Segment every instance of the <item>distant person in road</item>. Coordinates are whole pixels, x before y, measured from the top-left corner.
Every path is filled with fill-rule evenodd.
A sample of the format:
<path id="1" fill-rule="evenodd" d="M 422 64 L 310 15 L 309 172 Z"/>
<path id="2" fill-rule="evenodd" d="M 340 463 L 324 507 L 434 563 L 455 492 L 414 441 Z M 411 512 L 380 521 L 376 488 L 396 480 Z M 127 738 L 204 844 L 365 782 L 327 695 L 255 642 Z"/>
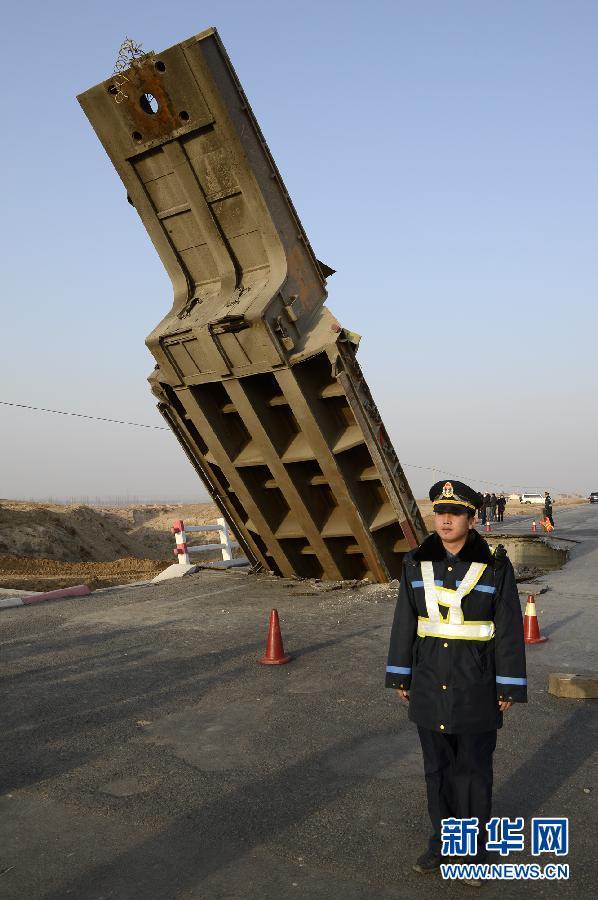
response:
<path id="1" fill-rule="evenodd" d="M 494 491 L 491 496 L 490 503 L 490 513 L 491 511 L 490 519 L 491 523 L 496 521 L 497 497 Z"/>
<path id="2" fill-rule="evenodd" d="M 415 550 L 405 555 L 390 642 L 385 686 L 395 689 L 409 707 L 409 719 L 417 725 L 423 755 L 428 807 L 432 828 L 428 846 L 412 867 L 420 874 L 437 870 L 444 859 L 441 854 L 441 821 L 445 818 L 478 818 L 481 840 L 475 858 L 463 861 L 480 862 L 485 858 L 484 836 L 491 811 L 494 749 L 504 714 L 514 702 L 526 702 L 525 652 L 521 609 L 513 568 L 502 545 L 493 554 L 484 538 L 473 528 L 476 508 L 482 503 L 477 492 L 461 482 L 439 482 L 429 489 L 435 516 L 435 531 Z M 482 883 L 472 878 L 469 883 L 476 887 Z"/>
<path id="3" fill-rule="evenodd" d="M 489 493 L 484 494 L 484 502 L 486 514 L 485 516 L 484 525 L 487 521 L 491 521 L 491 497 Z"/>
<path id="4" fill-rule="evenodd" d="M 497 522 L 503 522 L 504 518 L 504 512 L 506 505 L 506 498 L 501 494 L 497 499 Z"/>
<path id="5" fill-rule="evenodd" d="M 544 515 L 549 521 L 552 527 L 554 528 L 553 511 L 552 503 L 552 499 L 549 492 L 545 490 L 544 511 Z"/>
<path id="6" fill-rule="evenodd" d="M 480 493 L 479 498 L 479 513 L 482 525 L 486 525 L 487 515 L 487 511 L 486 496 Z"/>

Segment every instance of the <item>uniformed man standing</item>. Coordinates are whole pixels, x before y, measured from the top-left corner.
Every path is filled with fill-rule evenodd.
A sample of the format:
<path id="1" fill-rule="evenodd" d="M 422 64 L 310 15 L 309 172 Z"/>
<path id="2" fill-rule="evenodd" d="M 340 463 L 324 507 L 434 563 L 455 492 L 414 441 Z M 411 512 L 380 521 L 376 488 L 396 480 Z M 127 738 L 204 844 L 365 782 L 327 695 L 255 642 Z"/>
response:
<path id="1" fill-rule="evenodd" d="M 479 494 L 461 482 L 437 482 L 430 491 L 435 517 L 435 532 L 405 557 L 390 642 L 386 686 L 396 689 L 409 706 L 409 718 L 417 725 L 423 753 L 428 805 L 432 828 L 428 848 L 413 865 L 416 872 L 425 873 L 439 869 L 441 858 L 441 819 L 450 818 L 479 818 L 478 862 L 485 858 L 486 824 L 491 815 L 493 770 L 492 761 L 503 713 L 515 702 L 527 702 L 525 654 L 521 608 L 512 566 L 502 546 L 493 554 L 485 540 L 474 530 L 475 510 L 480 504 Z"/>
<path id="2" fill-rule="evenodd" d="M 544 515 L 549 521 L 551 526 L 554 528 L 553 512 L 552 499 L 548 491 L 545 491 L 544 510 Z"/>

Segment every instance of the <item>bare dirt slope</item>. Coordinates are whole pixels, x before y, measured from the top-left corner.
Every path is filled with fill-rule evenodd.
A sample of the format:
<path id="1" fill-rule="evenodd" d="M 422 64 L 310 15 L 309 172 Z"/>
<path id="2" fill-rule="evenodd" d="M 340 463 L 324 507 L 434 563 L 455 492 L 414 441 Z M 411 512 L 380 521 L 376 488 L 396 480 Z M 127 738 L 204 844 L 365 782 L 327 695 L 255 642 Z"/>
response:
<path id="1" fill-rule="evenodd" d="M 167 563 L 153 560 L 129 557 L 109 562 L 91 562 L 73 563 L 50 559 L 33 559 L 11 555 L 2 555 L 0 559 L 0 589 L 16 589 L 34 592 L 51 590 L 86 583 L 91 589 L 95 589 L 150 579 L 166 568 Z"/>
<path id="2" fill-rule="evenodd" d="M 115 508 L 101 508 L 78 505 L 49 505 L 27 502 L 0 500 L 0 553 L 8 553 L 27 557 L 57 559 L 73 562 L 90 561 L 111 561 L 125 557 L 136 557 L 162 560 L 171 556 L 174 543 L 170 528 L 176 518 L 203 524 L 214 520 L 219 515 L 214 504 L 176 505 L 150 505 Z"/>
<path id="3" fill-rule="evenodd" d="M 174 539 L 170 531 L 173 521 L 179 519 L 195 524 L 212 523 L 220 514 L 212 503 L 181 505 L 147 505 L 116 508 L 101 508 L 78 505 L 52 505 L 18 501 L 0 500 L 0 588 L 15 588 L 36 591 L 84 583 L 93 588 L 150 578 L 173 562 Z M 208 534 L 197 536 L 196 542 L 209 542 Z"/>

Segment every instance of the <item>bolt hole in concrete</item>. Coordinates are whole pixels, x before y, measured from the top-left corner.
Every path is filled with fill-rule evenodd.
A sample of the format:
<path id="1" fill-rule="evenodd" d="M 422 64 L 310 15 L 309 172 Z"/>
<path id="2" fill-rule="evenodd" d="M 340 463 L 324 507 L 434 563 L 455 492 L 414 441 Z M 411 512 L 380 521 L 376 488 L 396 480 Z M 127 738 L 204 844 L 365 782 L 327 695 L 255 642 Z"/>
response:
<path id="1" fill-rule="evenodd" d="M 158 102 L 154 96 L 150 93 L 145 93 L 141 95 L 139 102 L 141 107 L 141 108 L 145 113 L 149 115 L 153 115 L 157 113 L 159 108 Z"/>
<path id="2" fill-rule="evenodd" d="M 183 121 L 188 121 L 190 117 L 188 112 L 184 110 L 182 110 L 179 114 L 179 118 Z"/>
<path id="3" fill-rule="evenodd" d="M 142 141 L 143 137 L 141 133 L 135 130 L 132 134 L 134 141 L 138 142 L 138 143 Z"/>
<path id="4" fill-rule="evenodd" d="M 155 68 L 158 72 L 162 73 L 164 72 L 166 68 L 165 64 L 161 61 L 157 61 L 155 64 Z"/>
<path id="5" fill-rule="evenodd" d="M 118 94 L 118 88 L 114 85 L 110 85 L 108 89 L 109 93 L 114 96 Z"/>

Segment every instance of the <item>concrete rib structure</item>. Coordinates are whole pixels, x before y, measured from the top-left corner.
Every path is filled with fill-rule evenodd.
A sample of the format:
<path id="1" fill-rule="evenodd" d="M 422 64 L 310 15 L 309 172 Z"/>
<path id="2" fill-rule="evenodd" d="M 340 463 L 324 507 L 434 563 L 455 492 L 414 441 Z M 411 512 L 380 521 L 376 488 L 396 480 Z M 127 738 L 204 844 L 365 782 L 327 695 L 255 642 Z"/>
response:
<path id="1" fill-rule="evenodd" d="M 256 570 L 327 579 L 367 578 L 382 582 L 399 576 L 403 554 L 426 535 L 423 520 L 356 359 L 358 337 L 344 329 L 325 306 L 327 277 L 334 272 L 315 256 L 217 32 L 212 28 L 161 53 L 132 58 L 129 66 L 81 95 L 78 99 L 116 169 L 173 282 L 174 305 L 145 341 L 157 363 L 149 380 L 159 408 Z"/>

